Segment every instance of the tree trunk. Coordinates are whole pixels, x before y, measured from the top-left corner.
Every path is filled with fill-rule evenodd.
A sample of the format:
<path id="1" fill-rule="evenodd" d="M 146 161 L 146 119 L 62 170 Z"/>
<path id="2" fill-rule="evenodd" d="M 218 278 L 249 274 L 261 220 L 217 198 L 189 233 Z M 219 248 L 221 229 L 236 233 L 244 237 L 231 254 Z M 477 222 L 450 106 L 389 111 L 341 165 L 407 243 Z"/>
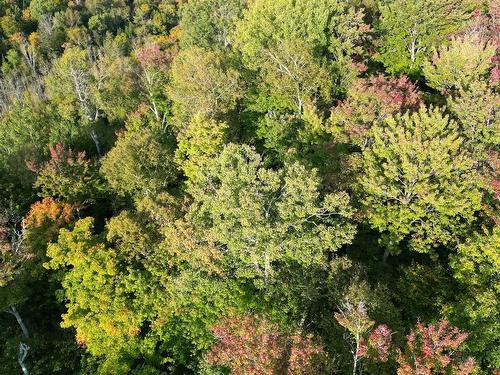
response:
<path id="1" fill-rule="evenodd" d="M 384 250 L 383 259 L 383 263 L 384 265 L 387 264 L 387 260 L 389 255 L 390 255 L 390 253 L 388 249 L 386 249 Z"/>
<path id="2" fill-rule="evenodd" d="M 18 362 L 22 370 L 24 375 L 29 375 L 29 371 L 25 363 L 25 360 L 28 354 L 30 347 L 26 344 L 21 342 L 19 347 Z M 12 305 L 6 312 L 14 316 L 16 320 L 22 331 L 24 338 L 29 338 L 29 332 L 20 315 L 16 308 Z"/>
<path id="3" fill-rule="evenodd" d="M 102 151 L 99 140 L 97 134 L 93 128 L 90 133 L 90 135 L 92 139 L 93 140 L 99 157 L 103 156 L 102 155 Z"/>
<path id="4" fill-rule="evenodd" d="M 16 319 L 23 333 L 23 335 L 25 338 L 29 338 L 29 332 L 21 317 L 19 313 L 15 307 L 11 307 L 5 312 L 7 312 L 14 316 Z"/>
<path id="5" fill-rule="evenodd" d="M 18 359 L 18 362 L 22 370 L 24 375 L 29 375 L 29 371 L 27 367 L 26 368 L 25 360 L 27 356 L 29 350 L 29 346 L 23 343 L 20 343 Z"/>
<path id="6" fill-rule="evenodd" d="M 356 341 L 356 345 L 354 354 L 353 359 L 353 375 L 356 375 L 358 358 L 359 344 L 359 339 L 358 334 L 355 339 Z"/>

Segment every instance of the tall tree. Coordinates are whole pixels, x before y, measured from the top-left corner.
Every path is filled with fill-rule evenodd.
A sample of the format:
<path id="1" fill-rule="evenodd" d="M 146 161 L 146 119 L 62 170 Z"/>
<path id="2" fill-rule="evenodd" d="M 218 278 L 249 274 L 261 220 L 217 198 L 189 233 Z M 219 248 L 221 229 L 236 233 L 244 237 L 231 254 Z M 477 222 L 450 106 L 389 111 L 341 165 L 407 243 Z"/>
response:
<path id="1" fill-rule="evenodd" d="M 472 224 L 475 220 L 475 213 L 481 209 L 482 192 L 474 162 L 464 147 L 456 122 L 452 120 L 438 108 L 427 109 L 423 108 L 419 112 L 388 118 L 384 122 L 375 124 L 372 130 L 373 144 L 365 149 L 359 179 L 361 199 L 368 222 L 382 233 L 383 244 L 393 252 L 397 252 L 401 243 L 407 241 L 411 249 L 422 252 L 432 252 L 432 248 L 456 244 L 470 232 Z"/>
<path id="2" fill-rule="evenodd" d="M 140 335 L 142 323 L 146 314 L 144 303 L 137 293 L 147 289 L 146 281 L 138 272 L 126 267 L 127 262 L 125 256 L 115 249 L 108 248 L 102 238 L 93 234 L 93 218 L 87 218 L 76 222 L 74 229 L 70 231 L 65 229 L 61 230 L 58 242 L 50 245 L 47 253 L 50 258 L 45 267 L 60 271 L 62 289 L 58 294 L 59 298 L 66 303 L 67 311 L 63 316 L 62 327 L 75 327 L 77 343 L 86 347 L 93 355 L 104 357 L 106 361 L 102 366 L 103 374 L 110 371 L 124 373 L 140 350 Z"/>
<path id="3" fill-rule="evenodd" d="M 468 347 L 478 361 L 483 361 L 485 365 L 492 369 L 498 367 L 500 363 L 500 351 L 497 344 L 499 338 L 500 304 L 497 297 L 500 291 L 500 285 L 498 281 L 500 266 L 500 255 L 498 248 L 500 241 L 500 231 L 497 225 L 492 231 L 487 231 L 483 234 L 475 234 L 464 243 L 459 245 L 457 253 L 452 255 L 450 263 L 454 276 L 460 285 L 460 291 L 456 296 L 456 301 L 449 304 L 449 311 L 451 318 L 471 333 L 468 342 Z"/>
<path id="4" fill-rule="evenodd" d="M 348 3 L 334 0 L 293 1 L 289 0 L 258 0 L 251 3 L 243 18 L 237 25 L 235 36 L 236 46 L 241 52 L 246 66 L 258 72 L 263 85 L 261 90 L 263 99 L 269 95 L 275 99 L 268 105 L 272 107 L 284 107 L 301 113 L 304 101 L 316 99 L 323 103 L 328 102 L 336 89 L 345 87 L 347 81 L 352 74 L 350 60 L 355 54 L 362 55 L 362 45 L 369 27 L 363 23 L 363 13 L 350 8 Z"/>
<path id="5" fill-rule="evenodd" d="M 183 48 L 198 47 L 206 49 L 223 48 L 229 47 L 232 42 L 231 38 L 237 21 L 241 16 L 247 1 L 241 0 L 196 0 L 188 2 L 181 7 L 181 16 L 179 24 L 182 31 L 180 43 Z"/>
<path id="6" fill-rule="evenodd" d="M 233 59 L 225 53 L 218 51 L 205 51 L 197 47 L 193 47 L 180 52 L 173 61 L 170 83 L 168 89 L 169 95 L 174 103 L 174 112 L 180 125 L 188 123 L 197 112 L 212 117 L 217 117 L 234 110 L 243 93 L 243 84 L 240 78 L 240 74 L 234 65 Z"/>
<path id="7" fill-rule="evenodd" d="M 491 43 L 484 43 L 479 36 L 469 36 L 467 35 L 461 38 L 456 38 L 452 39 L 449 45 L 441 47 L 433 53 L 430 59 L 423 62 L 423 73 L 429 85 L 438 90 L 445 93 L 462 88 L 467 90 L 470 84 L 474 82 L 485 78 L 489 72 L 492 59 L 496 51 L 496 47 Z"/>
<path id="8" fill-rule="evenodd" d="M 324 263 L 329 253 L 337 250 L 343 245 L 350 242 L 355 232 L 355 227 L 349 223 L 353 211 L 349 205 L 349 196 L 345 193 L 330 194 L 323 196 L 320 192 L 319 180 L 315 171 L 307 171 L 302 165 L 295 163 L 287 166 L 281 170 L 265 169 L 261 156 L 248 146 L 239 146 L 229 143 L 219 155 L 200 170 L 201 174 L 188 189 L 194 200 L 188 218 L 197 226 L 205 230 L 227 249 L 226 257 L 239 277 L 254 279 L 258 285 L 265 287 L 273 281 L 275 267 L 282 263 L 293 262 L 305 267 Z"/>
<path id="9" fill-rule="evenodd" d="M 432 48 L 437 46 L 446 41 L 447 37 L 457 31 L 465 25 L 465 21 L 469 18 L 468 7 L 472 2 L 468 0 L 419 0 L 415 1 L 407 0 L 386 1 L 380 5 L 380 18 L 377 24 L 377 30 L 381 37 L 379 44 L 379 53 L 377 57 L 386 67 L 389 73 L 404 73 L 411 76 L 421 76 L 421 64 L 432 52 Z"/>
<path id="10" fill-rule="evenodd" d="M 121 195 L 140 196 L 151 195 L 166 189 L 176 181 L 177 171 L 174 159 L 175 140 L 170 129 L 163 129 L 161 122 L 156 121 L 155 116 L 143 106 L 129 116 L 125 131 L 120 133 L 115 145 L 102 160 L 101 172 L 112 188 Z"/>

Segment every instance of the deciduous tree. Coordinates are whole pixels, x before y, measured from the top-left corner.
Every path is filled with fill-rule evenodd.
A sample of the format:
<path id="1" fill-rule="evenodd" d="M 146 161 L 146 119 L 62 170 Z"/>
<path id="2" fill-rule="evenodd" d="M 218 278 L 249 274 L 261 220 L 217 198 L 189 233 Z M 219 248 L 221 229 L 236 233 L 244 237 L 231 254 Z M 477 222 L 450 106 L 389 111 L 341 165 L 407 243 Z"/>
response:
<path id="1" fill-rule="evenodd" d="M 359 177 L 359 186 L 362 190 L 361 197 L 367 219 L 371 225 L 383 234 L 384 245 L 395 252 L 402 241 L 407 241 L 411 249 L 423 252 L 431 252 L 431 249 L 441 245 L 452 245 L 466 236 L 475 220 L 475 213 L 481 209 L 482 192 L 478 182 L 478 175 L 474 167 L 474 161 L 466 151 L 459 133 L 457 124 L 437 108 L 428 109 L 422 108 L 419 112 L 388 118 L 383 123 L 375 123 L 372 129 L 373 144 L 363 152 L 362 171 Z"/>
<path id="2" fill-rule="evenodd" d="M 230 257 L 234 265 L 237 277 L 253 278 L 264 286 L 273 280 L 273 268 L 282 262 L 294 262 L 305 267 L 315 264 L 322 265 L 328 253 L 336 251 L 343 245 L 350 242 L 356 229 L 348 222 L 352 215 L 352 210 L 349 205 L 349 197 L 345 192 L 323 196 L 319 193 L 319 181 L 315 171 L 308 171 L 298 163 L 288 165 L 282 170 L 265 169 L 261 156 L 248 146 L 239 146 L 229 143 L 219 155 L 200 170 L 201 174 L 188 189 L 194 200 L 188 217 L 195 225 L 205 230 L 227 249 L 226 257 Z"/>
<path id="3" fill-rule="evenodd" d="M 180 25 L 182 32 L 180 42 L 182 47 L 186 48 L 193 47 L 198 47 L 206 49 L 225 48 L 229 47 L 232 42 L 231 39 L 237 21 L 241 16 L 246 3 L 244 0 L 194 0 L 186 3 L 181 7 Z"/>
<path id="4" fill-rule="evenodd" d="M 493 57 L 496 51 L 496 46 L 488 42 L 483 42 L 479 36 L 471 36 L 467 35 L 460 38 L 453 38 L 448 45 L 442 46 L 437 50 L 434 51 L 430 59 L 423 62 L 423 73 L 429 85 L 445 94 L 461 88 L 467 91 L 473 82 L 484 79 L 489 72 Z"/>
<path id="5" fill-rule="evenodd" d="M 261 90 L 263 96 L 269 95 L 276 97 L 270 104 L 271 108 L 278 106 L 290 109 L 301 113 L 304 101 L 317 99 L 323 103 L 328 102 L 336 88 L 342 89 L 352 74 L 352 70 L 347 69 L 352 55 L 364 53 L 361 47 L 369 27 L 363 23 L 363 13 L 350 8 L 347 3 L 333 0 L 296 1 L 286 0 L 273 1 L 258 0 L 251 3 L 242 20 L 238 23 L 235 36 L 237 48 L 241 51 L 245 65 L 259 73 L 263 86 Z"/>
<path id="6" fill-rule="evenodd" d="M 499 339 L 500 325 L 500 305 L 497 297 L 500 292 L 500 285 L 498 281 L 500 266 L 500 254 L 498 250 L 500 242 L 500 231 L 497 225 L 493 230 L 476 234 L 463 243 L 459 245 L 457 253 L 450 256 L 450 264 L 455 278 L 461 286 L 460 291 L 455 302 L 450 301 L 448 310 L 453 321 L 457 321 L 471 333 L 468 342 L 468 347 L 478 361 L 484 361 L 494 368 L 500 366 L 500 351 L 496 343 Z"/>
<path id="7" fill-rule="evenodd" d="M 397 78 L 387 78 L 380 75 L 364 79 L 358 79 L 348 88 L 347 98 L 332 109 L 330 120 L 330 132 L 341 142 L 347 142 L 359 146 L 362 150 L 368 145 L 370 137 L 370 130 L 375 122 L 382 122 L 389 117 L 399 114 L 417 111 L 422 104 L 422 96 L 414 83 L 404 76 Z"/>
<path id="8" fill-rule="evenodd" d="M 447 37 L 462 28 L 469 17 L 467 5 L 471 3 L 467 0 L 419 0 L 415 1 L 401 0 L 396 0 L 382 3 L 380 7 L 380 19 L 377 25 L 377 29 L 381 36 L 378 58 L 386 66 L 388 73 L 401 73 L 417 76 L 421 74 L 421 64 L 431 53 L 433 48 L 446 41 Z"/>
<path id="9" fill-rule="evenodd" d="M 169 95 L 174 103 L 174 109 L 180 123 L 188 123 L 197 112 L 212 117 L 216 117 L 229 112 L 235 108 L 243 93 L 243 87 L 239 72 L 235 67 L 231 57 L 221 51 L 205 51 L 200 48 L 194 47 L 180 52 L 173 61 L 170 83 L 168 89 Z"/>
<path id="10" fill-rule="evenodd" d="M 452 326 L 446 320 L 442 320 L 434 324 L 425 325 L 419 321 L 415 328 L 407 336 L 406 348 L 404 354 L 400 349 L 398 356 L 399 367 L 397 371 L 397 375 L 440 374 L 448 374 L 467 375 L 475 372 L 475 362 L 473 358 L 462 359 L 459 348 L 468 337 L 468 333 L 462 332 L 457 328 Z"/>
<path id="11" fill-rule="evenodd" d="M 315 342 L 311 336 L 304 336 L 299 332 L 291 333 L 283 332 L 277 325 L 270 322 L 263 317 L 247 315 L 223 319 L 211 329 L 217 340 L 212 346 L 207 356 L 207 362 L 212 365 L 223 366 L 230 369 L 231 373 L 236 375 L 251 374 L 273 375 L 282 374 L 290 375 L 295 374 L 315 374 L 314 358 L 323 352 L 323 348 Z"/>
<path id="12" fill-rule="evenodd" d="M 161 125 L 154 118 L 150 121 L 153 116 L 142 106 L 139 110 L 129 116 L 126 130 L 119 134 L 115 145 L 102 160 L 101 172 L 112 188 L 121 195 L 128 195 L 141 197 L 165 190 L 176 180 L 178 174 L 174 160 L 174 153 L 175 141 L 169 129 L 162 130 Z"/>

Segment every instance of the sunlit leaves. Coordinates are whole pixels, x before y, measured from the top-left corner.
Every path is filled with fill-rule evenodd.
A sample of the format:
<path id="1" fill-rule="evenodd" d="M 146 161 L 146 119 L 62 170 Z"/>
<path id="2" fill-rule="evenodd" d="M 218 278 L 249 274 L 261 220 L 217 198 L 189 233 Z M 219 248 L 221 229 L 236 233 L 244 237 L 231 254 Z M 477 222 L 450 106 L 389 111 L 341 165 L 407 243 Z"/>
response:
<path id="1" fill-rule="evenodd" d="M 465 36 L 461 38 L 454 38 L 448 46 L 444 46 L 434 52 L 430 60 L 424 62 L 423 68 L 423 72 L 430 86 L 444 93 L 462 88 L 467 90 L 470 84 L 483 78 L 489 70 L 493 57 L 496 51 L 496 47 L 490 43 L 485 43 L 477 36 Z"/>
<path id="2" fill-rule="evenodd" d="M 305 168 L 297 163 L 289 165 L 283 170 L 266 169 L 259 155 L 249 147 L 230 144 L 226 146 L 218 158 L 207 164 L 189 190 L 194 199 L 189 216 L 195 225 L 205 229 L 215 239 L 226 247 L 240 277 L 258 278 L 265 283 L 272 277 L 274 265 L 280 262 L 292 261 L 303 265 L 322 264 L 327 253 L 339 249 L 342 245 L 350 242 L 354 233 L 354 226 L 341 218 L 350 219 L 352 214 L 348 195 L 344 193 L 332 194 L 322 197 L 319 192 L 319 182 L 315 173 L 307 172 Z"/>
<path id="3" fill-rule="evenodd" d="M 304 336 L 299 332 L 291 333 L 283 332 L 278 325 L 270 322 L 264 317 L 247 315 L 223 319 L 211 329 L 217 340 L 212 346 L 207 356 L 207 362 L 212 365 L 216 365 L 229 368 L 232 374 L 238 375 L 251 374 L 273 375 L 282 374 L 292 375 L 297 374 L 316 374 L 314 367 L 314 358 L 323 352 L 321 346 L 316 343 L 311 336 Z"/>
<path id="4" fill-rule="evenodd" d="M 467 234 L 469 226 L 475 219 L 474 215 L 480 208 L 482 193 L 478 184 L 478 176 L 474 168 L 474 162 L 463 147 L 463 141 L 459 136 L 456 123 L 443 114 L 441 110 L 436 108 L 431 110 L 422 109 L 417 113 L 387 119 L 381 124 L 376 123 L 372 129 L 373 144 L 363 152 L 363 170 L 359 178 L 359 183 L 362 190 L 362 200 L 368 220 L 372 226 L 384 234 L 384 245 L 395 252 L 398 244 L 404 240 L 409 241 L 410 248 L 422 252 L 430 252 L 433 247 L 452 244 Z"/>

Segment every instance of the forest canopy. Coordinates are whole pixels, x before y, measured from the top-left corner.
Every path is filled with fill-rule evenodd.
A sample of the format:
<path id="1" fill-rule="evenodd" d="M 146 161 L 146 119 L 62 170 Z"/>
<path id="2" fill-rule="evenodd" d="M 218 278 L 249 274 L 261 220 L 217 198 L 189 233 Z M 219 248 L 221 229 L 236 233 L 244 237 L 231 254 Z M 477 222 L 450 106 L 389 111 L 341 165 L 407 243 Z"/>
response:
<path id="1" fill-rule="evenodd" d="M 460 375 L 500 374 L 500 2 L 496 0 L 0 0 L 0 374 L 76 374 L 327 375 L 333 374 Z"/>

